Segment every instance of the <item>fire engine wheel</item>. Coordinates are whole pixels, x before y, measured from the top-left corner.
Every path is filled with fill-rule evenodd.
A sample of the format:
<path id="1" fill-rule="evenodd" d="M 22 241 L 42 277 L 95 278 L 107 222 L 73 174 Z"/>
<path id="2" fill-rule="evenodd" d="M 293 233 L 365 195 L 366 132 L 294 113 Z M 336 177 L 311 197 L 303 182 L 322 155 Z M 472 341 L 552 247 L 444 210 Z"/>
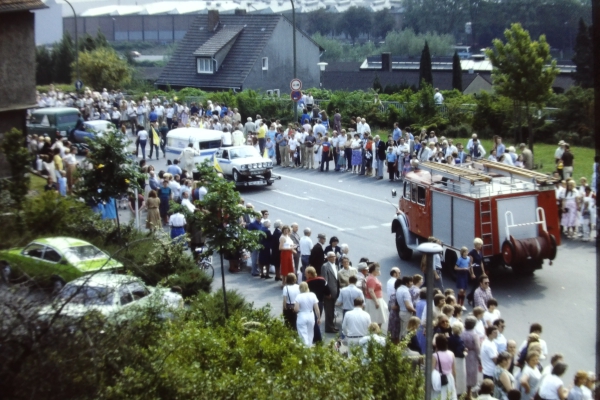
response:
<path id="1" fill-rule="evenodd" d="M 408 248 L 405 237 L 403 235 L 402 230 L 400 227 L 399 230 L 396 234 L 396 246 L 398 254 L 401 259 L 406 261 L 411 259 L 412 257 L 413 252 L 412 250 Z"/>

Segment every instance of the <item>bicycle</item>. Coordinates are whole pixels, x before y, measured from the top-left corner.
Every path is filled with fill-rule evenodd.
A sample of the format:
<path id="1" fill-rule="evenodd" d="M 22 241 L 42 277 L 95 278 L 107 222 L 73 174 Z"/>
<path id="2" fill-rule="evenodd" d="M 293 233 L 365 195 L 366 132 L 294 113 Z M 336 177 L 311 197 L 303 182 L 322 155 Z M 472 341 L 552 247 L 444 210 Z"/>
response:
<path id="1" fill-rule="evenodd" d="M 205 249 L 204 247 L 200 247 L 195 249 L 195 255 L 196 261 L 198 268 L 211 278 L 214 278 L 214 268 L 212 264 L 212 255 L 204 255 Z"/>

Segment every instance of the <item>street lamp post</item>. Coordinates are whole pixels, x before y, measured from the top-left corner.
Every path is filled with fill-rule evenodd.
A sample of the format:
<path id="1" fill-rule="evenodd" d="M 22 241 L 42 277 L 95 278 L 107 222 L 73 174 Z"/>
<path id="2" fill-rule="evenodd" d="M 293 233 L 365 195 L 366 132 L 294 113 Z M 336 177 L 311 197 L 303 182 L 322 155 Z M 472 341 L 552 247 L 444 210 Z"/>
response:
<path id="1" fill-rule="evenodd" d="M 79 51 L 78 44 L 78 33 L 77 16 L 75 11 L 71 3 L 67 0 L 64 1 L 69 5 L 73 12 L 74 19 L 75 25 L 75 51 L 76 71 L 77 81 L 80 81 L 78 55 Z M 77 84 L 76 86 L 76 90 L 79 95 L 79 88 Z"/>
<path id="2" fill-rule="evenodd" d="M 292 13 L 293 35 L 293 79 L 297 79 L 297 71 L 296 38 L 296 22 L 295 7 L 294 0 L 290 0 L 292 8 Z M 298 115 L 297 104 L 293 101 L 294 109 L 294 121 L 298 123 Z"/>
<path id="3" fill-rule="evenodd" d="M 425 376 L 425 400 L 432 400 L 432 356 L 433 350 L 432 346 L 433 334 L 433 283 L 434 279 L 433 262 L 433 258 L 434 254 L 442 252 L 443 248 L 439 245 L 435 243 L 424 243 L 418 246 L 417 250 L 426 255 L 427 259 L 426 280 L 427 287 L 426 292 L 427 296 L 426 315 L 426 341 Z"/>
<path id="4" fill-rule="evenodd" d="M 320 70 L 320 87 L 322 90 L 323 86 L 322 79 L 322 75 L 326 68 L 326 66 L 329 64 L 326 62 L 320 62 L 316 64 L 319 66 Z"/>

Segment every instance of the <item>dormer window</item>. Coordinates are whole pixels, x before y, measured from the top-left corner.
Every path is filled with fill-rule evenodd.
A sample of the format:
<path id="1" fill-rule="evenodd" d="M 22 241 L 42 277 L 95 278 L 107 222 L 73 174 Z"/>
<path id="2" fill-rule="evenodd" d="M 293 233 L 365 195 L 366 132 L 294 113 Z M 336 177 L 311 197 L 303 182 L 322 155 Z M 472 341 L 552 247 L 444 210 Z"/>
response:
<path id="1" fill-rule="evenodd" d="M 197 60 L 197 73 L 208 74 L 212 74 L 213 72 L 213 62 L 212 58 L 206 57 L 198 57 Z"/>

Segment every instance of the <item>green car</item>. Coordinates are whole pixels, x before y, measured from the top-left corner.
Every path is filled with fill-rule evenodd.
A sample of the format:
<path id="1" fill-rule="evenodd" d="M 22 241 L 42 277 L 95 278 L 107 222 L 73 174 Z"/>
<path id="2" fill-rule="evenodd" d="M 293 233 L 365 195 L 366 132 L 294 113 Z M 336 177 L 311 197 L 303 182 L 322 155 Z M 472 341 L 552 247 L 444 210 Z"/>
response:
<path id="1" fill-rule="evenodd" d="M 108 271 L 123 268 L 122 264 L 115 260 L 110 258 L 106 253 L 89 243 L 80 239 L 65 237 L 54 237 L 35 240 L 23 248 L 18 248 L 0 251 L 0 271 L 5 284 L 31 278 L 42 284 L 51 283 L 55 290 L 61 288 L 65 283 L 73 280 L 85 274 L 101 271 Z"/>
<path id="2" fill-rule="evenodd" d="M 64 138 L 68 137 L 70 131 L 74 129 L 79 118 L 79 111 L 77 108 L 63 107 L 55 107 L 53 108 L 43 108 L 35 110 L 32 114 L 27 126 L 27 134 L 31 135 L 36 134 L 39 136 L 46 134 L 53 140 L 57 137 L 57 133 Z"/>

